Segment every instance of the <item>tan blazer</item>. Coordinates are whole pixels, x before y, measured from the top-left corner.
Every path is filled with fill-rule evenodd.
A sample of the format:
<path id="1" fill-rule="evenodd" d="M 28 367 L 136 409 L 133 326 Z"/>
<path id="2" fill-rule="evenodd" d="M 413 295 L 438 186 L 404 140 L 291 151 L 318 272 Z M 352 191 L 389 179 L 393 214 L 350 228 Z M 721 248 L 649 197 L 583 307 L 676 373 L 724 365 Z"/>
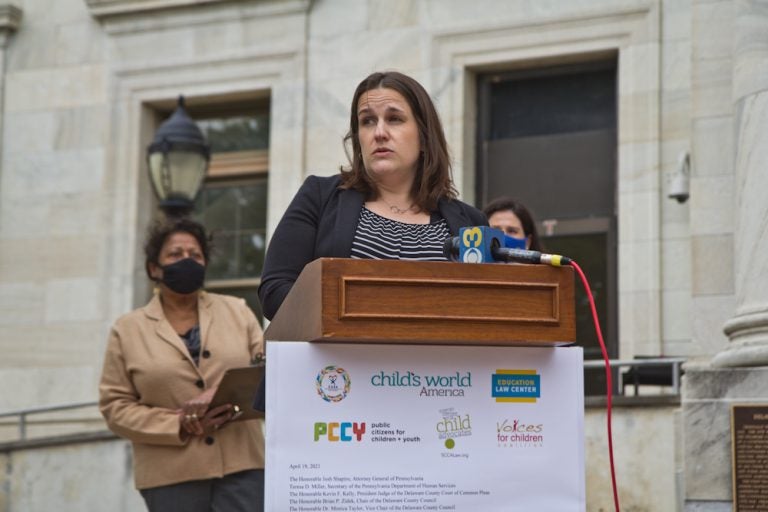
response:
<path id="1" fill-rule="evenodd" d="M 256 317 L 241 298 L 202 292 L 198 302 L 201 337 L 201 354 L 199 366 L 195 365 L 183 341 L 165 318 L 159 298 L 155 296 L 147 305 L 123 316 L 116 321 L 109 336 L 100 384 L 100 409 L 110 429 L 133 443 L 135 486 L 140 489 L 221 476 L 239 471 L 264 467 L 264 426 L 261 420 L 231 422 L 207 437 L 193 437 L 185 442 L 179 436 L 180 422 L 176 410 L 186 401 L 193 398 L 209 387 L 217 386 L 226 368 L 248 366 L 255 355 L 263 351 L 263 334 Z"/>

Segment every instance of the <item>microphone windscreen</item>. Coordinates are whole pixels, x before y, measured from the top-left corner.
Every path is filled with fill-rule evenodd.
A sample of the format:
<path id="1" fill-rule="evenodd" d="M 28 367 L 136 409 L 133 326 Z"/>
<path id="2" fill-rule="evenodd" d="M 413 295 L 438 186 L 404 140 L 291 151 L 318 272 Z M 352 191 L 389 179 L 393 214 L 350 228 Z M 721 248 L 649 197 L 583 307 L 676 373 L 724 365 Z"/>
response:
<path id="1" fill-rule="evenodd" d="M 447 260 L 456 262 L 458 260 L 459 250 L 459 237 L 451 237 L 445 240 L 443 248 L 443 253 Z"/>

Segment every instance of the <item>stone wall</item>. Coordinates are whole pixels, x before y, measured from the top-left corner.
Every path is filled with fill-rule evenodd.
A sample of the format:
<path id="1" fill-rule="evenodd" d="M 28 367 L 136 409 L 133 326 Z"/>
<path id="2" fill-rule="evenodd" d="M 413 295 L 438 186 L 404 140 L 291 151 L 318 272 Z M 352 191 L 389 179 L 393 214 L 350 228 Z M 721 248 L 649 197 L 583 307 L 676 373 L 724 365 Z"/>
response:
<path id="1" fill-rule="evenodd" d="M 617 55 L 619 92 L 618 203 L 619 229 L 619 316 L 621 357 L 708 352 L 721 344 L 691 345 L 691 275 L 686 259 L 693 260 L 694 275 L 702 273 L 728 287 L 729 275 L 712 276 L 708 268 L 695 267 L 706 247 L 691 254 L 686 208 L 663 198 L 665 177 L 674 170 L 678 155 L 688 147 L 690 12 L 684 3 L 594 0 L 587 2 L 542 3 L 535 1 L 407 1 L 307 0 L 183 3 L 169 10 L 138 9 L 135 3 L 61 0 L 50 10 L 45 0 L 25 0 L 23 25 L 8 45 L 0 205 L 0 343 L 6 357 L 0 371 L 0 383 L 8 381 L 11 369 L 57 368 L 63 382 L 80 382 L 67 396 L 57 390 L 52 402 L 92 398 L 107 330 L 117 316 L 146 301 L 147 291 L 139 250 L 144 228 L 155 211 L 143 159 L 156 122 L 154 112 L 183 92 L 191 103 L 247 95 L 271 96 L 269 230 L 273 229 L 306 174 L 334 174 L 346 160 L 341 141 L 348 122 L 348 103 L 356 84 L 372 70 L 397 68 L 413 75 L 429 90 L 438 105 L 455 161 L 455 179 L 463 198 L 472 203 L 474 175 L 474 79 L 480 72 Z M 706 181 L 691 203 L 698 205 L 708 193 L 727 193 L 719 181 Z M 727 318 L 732 300 L 719 294 L 717 316 L 701 309 L 702 316 Z M 9 407 L 29 403 L 20 396 Z"/>
<path id="2" fill-rule="evenodd" d="M 346 160 L 341 141 L 348 122 L 349 101 L 358 82 L 373 70 L 397 68 L 421 80 L 438 105 L 455 161 L 455 178 L 463 199 L 473 202 L 475 149 L 475 78 L 479 73 L 616 56 L 618 60 L 618 155 L 619 357 L 665 354 L 701 358 L 703 366 L 690 365 L 683 419 L 688 459 L 685 480 L 694 495 L 704 482 L 695 480 L 698 408 L 722 397 L 705 395 L 691 385 L 713 377 L 706 362 L 716 354 L 724 366 L 764 359 L 766 324 L 762 249 L 766 244 L 764 187 L 765 137 L 764 3 L 755 1 L 705 0 L 590 0 L 551 2 L 536 0 L 160 0 L 19 0 L 0 4 L 0 128 L 0 390 L 0 411 L 95 399 L 105 339 L 114 318 L 145 302 L 148 293 L 139 247 L 145 226 L 156 210 L 144 168 L 145 147 L 153 135 L 159 110 L 168 109 L 180 92 L 199 104 L 220 99 L 269 96 L 271 108 L 270 173 L 268 228 L 272 231 L 301 181 L 309 174 L 333 174 Z M 648 489 L 657 463 L 636 441 L 632 415 L 616 424 L 617 457 L 625 459 L 623 480 Z M 673 412 L 638 413 L 656 440 L 673 453 L 683 445 L 672 433 Z M 691 160 L 690 201 L 681 204 L 666 198 L 670 180 L 686 150 Z M 644 496 L 659 510 L 666 510 L 674 491 L 668 487 Z M 666 458 L 664 474 L 679 474 L 680 467 Z M 597 441 L 590 412 L 587 419 L 589 444 Z M 712 499 L 721 504 L 730 498 L 725 490 Z"/>

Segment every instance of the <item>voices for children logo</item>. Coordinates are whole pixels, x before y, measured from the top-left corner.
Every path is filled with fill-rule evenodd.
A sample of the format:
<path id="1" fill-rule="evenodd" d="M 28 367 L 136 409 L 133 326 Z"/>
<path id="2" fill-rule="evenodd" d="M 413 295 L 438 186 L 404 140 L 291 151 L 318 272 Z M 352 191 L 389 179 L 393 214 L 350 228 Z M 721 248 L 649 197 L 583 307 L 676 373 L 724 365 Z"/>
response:
<path id="1" fill-rule="evenodd" d="M 348 372 L 342 368 L 334 365 L 329 365 L 320 370 L 316 377 L 316 389 L 319 396 L 324 400 L 328 402 L 338 402 L 344 399 L 348 395 L 351 385 L 351 379 Z"/>
<path id="2" fill-rule="evenodd" d="M 544 423 L 530 423 L 517 418 L 515 419 L 504 419 L 496 423 L 497 431 L 496 433 L 498 446 L 506 448 L 541 448 L 544 444 Z"/>
<path id="3" fill-rule="evenodd" d="M 535 403 L 541 396 L 541 376 L 532 369 L 497 369 L 496 373 L 492 374 L 492 381 L 491 383 L 492 395 L 497 402 L 512 402 Z"/>

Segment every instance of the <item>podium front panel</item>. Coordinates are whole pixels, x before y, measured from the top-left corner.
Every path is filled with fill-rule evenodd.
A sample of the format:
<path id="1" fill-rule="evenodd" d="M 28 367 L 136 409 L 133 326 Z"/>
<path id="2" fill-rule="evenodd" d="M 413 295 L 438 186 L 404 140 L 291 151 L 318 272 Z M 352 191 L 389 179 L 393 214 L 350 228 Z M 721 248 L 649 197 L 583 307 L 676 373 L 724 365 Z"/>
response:
<path id="1" fill-rule="evenodd" d="M 267 329 L 265 338 L 276 341 L 315 341 L 349 343 L 492 345 L 505 346 L 561 346 L 575 342 L 574 285 L 572 268 L 535 265 L 464 264 L 445 262 L 419 262 L 392 260 L 359 260 L 339 258 L 320 258 L 306 266 Z"/>
<path id="2" fill-rule="evenodd" d="M 267 428 L 266 509 L 290 511 L 398 511 L 402 510 L 505 511 L 585 511 L 585 492 L 583 417 L 583 355 L 580 347 L 489 347 L 267 342 Z"/>

